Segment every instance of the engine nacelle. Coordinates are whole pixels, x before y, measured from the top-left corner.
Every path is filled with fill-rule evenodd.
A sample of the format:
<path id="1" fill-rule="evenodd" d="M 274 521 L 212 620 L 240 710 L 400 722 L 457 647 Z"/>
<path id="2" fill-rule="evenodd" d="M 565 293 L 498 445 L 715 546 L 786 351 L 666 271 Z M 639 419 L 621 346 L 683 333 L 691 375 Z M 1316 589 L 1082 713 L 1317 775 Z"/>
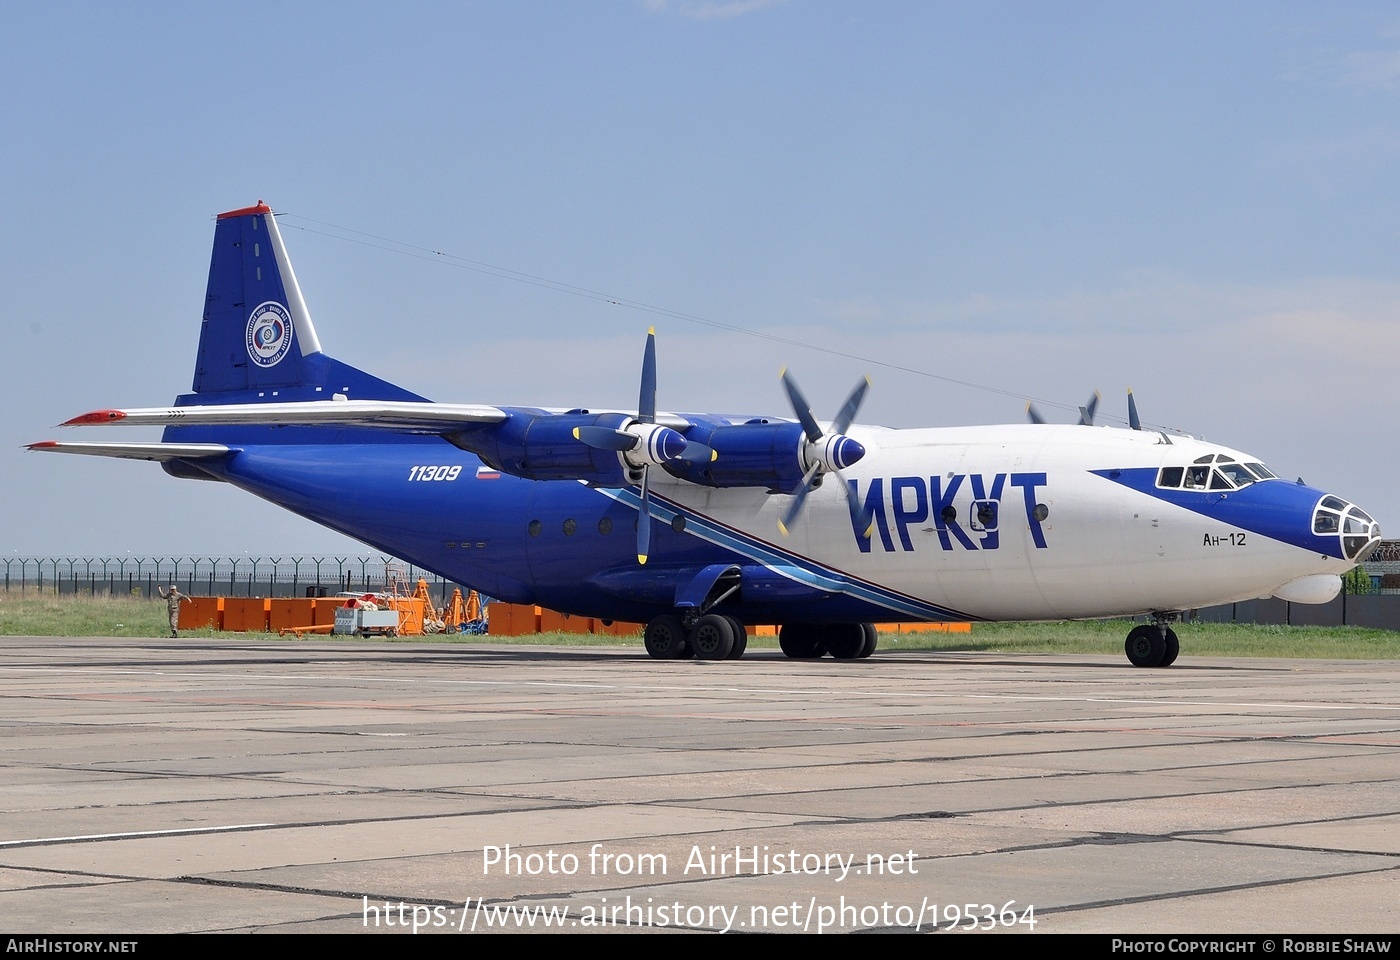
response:
<path id="1" fill-rule="evenodd" d="M 698 484 L 716 487 L 762 487 L 784 493 L 791 493 L 801 486 L 805 468 L 803 453 L 806 438 L 801 424 L 758 421 L 735 424 L 718 424 L 702 421 L 694 424 L 685 434 L 687 440 L 702 443 L 714 450 L 718 457 L 709 463 L 673 462 L 665 467 L 671 475 Z"/>
<path id="2" fill-rule="evenodd" d="M 489 465 L 510 475 L 533 480 L 578 480 L 602 486 L 621 487 L 633 482 L 617 451 L 592 447 L 576 438 L 573 431 L 582 427 L 598 427 L 617 430 L 631 419 L 620 414 L 594 414 L 582 413 L 552 414 L 529 411 L 511 411 L 512 415 L 502 422 L 447 435 L 449 442 L 478 456 Z"/>
<path id="3" fill-rule="evenodd" d="M 759 487 L 790 494 L 798 490 L 814 456 L 827 471 L 854 463 L 865 451 L 851 438 L 832 435 L 810 445 L 800 423 L 753 421 L 736 424 L 697 419 L 683 435 L 667 427 L 639 423 L 624 414 L 552 413 L 514 409 L 507 420 L 464 430 L 447 436 L 451 443 L 482 458 L 487 464 L 510 475 L 533 480 L 578 480 L 602 486 L 619 487 L 640 482 L 638 468 L 647 463 L 662 467 L 673 476 L 697 484 L 715 487 Z M 687 443 L 709 446 L 716 458 L 697 461 L 678 459 Z M 604 442 L 625 443 L 624 433 L 635 437 L 635 446 L 627 450 L 605 447 Z"/>

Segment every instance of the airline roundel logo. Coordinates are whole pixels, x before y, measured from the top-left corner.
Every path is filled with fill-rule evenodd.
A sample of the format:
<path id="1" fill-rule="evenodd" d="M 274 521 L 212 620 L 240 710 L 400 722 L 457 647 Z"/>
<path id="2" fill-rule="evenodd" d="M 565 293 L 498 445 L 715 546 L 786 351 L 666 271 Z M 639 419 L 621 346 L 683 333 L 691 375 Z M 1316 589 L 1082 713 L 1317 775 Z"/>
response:
<path id="1" fill-rule="evenodd" d="M 246 334 L 247 351 L 254 364 L 263 367 L 272 367 L 281 361 L 290 349 L 293 329 L 290 314 L 283 305 L 275 301 L 266 301 L 255 308 L 249 318 Z"/>

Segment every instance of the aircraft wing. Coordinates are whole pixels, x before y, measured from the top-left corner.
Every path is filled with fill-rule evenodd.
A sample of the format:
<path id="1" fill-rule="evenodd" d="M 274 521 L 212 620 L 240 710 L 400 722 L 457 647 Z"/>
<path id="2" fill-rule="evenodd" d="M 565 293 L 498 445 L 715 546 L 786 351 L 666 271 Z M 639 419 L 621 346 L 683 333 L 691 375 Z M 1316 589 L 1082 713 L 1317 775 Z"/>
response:
<path id="1" fill-rule="evenodd" d="M 73 442 L 43 441 L 27 445 L 27 449 L 44 452 L 56 452 L 162 462 L 179 459 L 184 460 L 207 459 L 221 457 L 230 453 L 233 449 L 222 444 L 202 443 L 118 442 Z"/>
<path id="2" fill-rule="evenodd" d="M 533 408 L 511 411 L 496 406 L 412 401 L 354 400 L 325 400 L 321 401 L 194 405 L 158 408 L 105 409 L 89 412 L 63 422 L 60 426 L 125 425 L 246 425 L 283 426 L 355 426 L 435 434 L 446 433 L 473 424 L 502 423 L 517 414 L 562 414 L 568 412 L 562 408 Z M 675 429 L 687 429 L 693 423 L 687 416 L 671 413 L 657 413 L 654 422 Z M 636 415 L 625 411 L 592 409 L 593 414 Z"/>
<path id="3" fill-rule="evenodd" d="M 496 423 L 506 420 L 509 414 L 497 407 L 481 405 L 379 400 L 326 400 L 321 401 L 196 405 L 159 408 L 108 409 L 90 412 L 64 422 L 62 426 L 118 424 L 127 425 L 236 425 L 363 426 L 427 433 L 439 433 L 467 424 Z"/>

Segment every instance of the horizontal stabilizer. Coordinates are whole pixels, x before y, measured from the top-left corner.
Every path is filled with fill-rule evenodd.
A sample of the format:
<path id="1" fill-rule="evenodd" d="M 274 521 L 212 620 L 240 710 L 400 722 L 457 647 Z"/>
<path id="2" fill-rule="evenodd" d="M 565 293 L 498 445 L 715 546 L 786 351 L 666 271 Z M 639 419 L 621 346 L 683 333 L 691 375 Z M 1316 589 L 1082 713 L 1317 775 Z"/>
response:
<path id="1" fill-rule="evenodd" d="M 326 400 L 303 402 L 195 405 L 177 407 L 118 409 L 93 411 L 64 422 L 62 426 L 119 424 L 126 425 L 192 425 L 353 426 L 402 430 L 425 433 L 439 433 L 465 424 L 502 422 L 508 415 L 499 408 L 481 405 L 369 400 Z"/>
<path id="2" fill-rule="evenodd" d="M 222 444 L 200 443 L 125 442 L 73 442 L 43 441 L 28 445 L 27 449 L 36 451 L 66 453 L 160 462 L 217 458 L 225 456 L 231 452 L 231 448 Z"/>

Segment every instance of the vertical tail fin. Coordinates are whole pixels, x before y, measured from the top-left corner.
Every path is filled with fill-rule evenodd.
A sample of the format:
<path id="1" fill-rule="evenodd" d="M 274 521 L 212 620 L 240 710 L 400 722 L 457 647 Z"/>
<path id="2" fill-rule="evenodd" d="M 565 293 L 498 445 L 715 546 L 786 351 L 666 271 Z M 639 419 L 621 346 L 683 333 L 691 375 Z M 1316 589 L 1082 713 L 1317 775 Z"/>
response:
<path id="1" fill-rule="evenodd" d="M 257 205 L 218 215 L 193 390 L 198 393 L 290 386 L 304 382 L 303 359 L 322 351 L 270 208 L 260 201 Z"/>
<path id="2" fill-rule="evenodd" d="M 256 205 L 218 214 L 202 326 L 192 389 L 202 402 L 244 402 L 269 396 L 269 391 L 277 390 L 280 399 L 329 399 L 333 393 L 344 393 L 356 399 L 423 399 L 386 382 L 324 355 L 271 209 L 260 200 Z"/>

